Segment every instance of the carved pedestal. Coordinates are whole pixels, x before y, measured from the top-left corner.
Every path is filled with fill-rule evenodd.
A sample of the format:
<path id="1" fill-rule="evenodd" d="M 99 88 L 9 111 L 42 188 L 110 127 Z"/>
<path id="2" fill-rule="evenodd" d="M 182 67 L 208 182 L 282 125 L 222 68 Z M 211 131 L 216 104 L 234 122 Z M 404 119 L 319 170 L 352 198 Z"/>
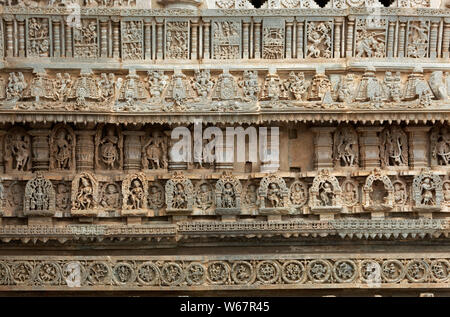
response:
<path id="1" fill-rule="evenodd" d="M 141 136 L 145 136 L 145 132 L 141 131 L 124 131 L 123 134 L 125 136 L 124 149 L 124 171 L 137 171 L 141 169 L 141 158 L 142 160 L 141 151 Z"/>
<path id="2" fill-rule="evenodd" d="M 420 169 L 424 168 L 428 166 L 428 158 L 429 156 L 428 151 L 429 141 L 428 132 L 430 129 L 430 127 L 418 126 L 420 127 L 406 127 L 405 130 L 409 135 L 409 166 L 415 169 Z"/>
<path id="3" fill-rule="evenodd" d="M 314 144 L 315 148 L 315 169 L 326 168 L 333 168 L 333 158 L 332 133 L 336 129 L 333 127 L 315 127 L 311 129 L 315 134 Z"/>
<path id="4" fill-rule="evenodd" d="M 80 131 L 76 131 L 77 138 L 76 151 L 76 160 L 77 170 L 81 171 L 82 170 L 94 170 L 94 155 L 95 151 L 94 140 L 95 131 L 89 130 L 82 130 Z"/>
<path id="5" fill-rule="evenodd" d="M 49 138 L 50 130 L 44 129 L 38 129 L 29 131 L 29 133 L 32 137 L 32 167 L 33 171 L 48 171 L 49 167 Z"/>
<path id="6" fill-rule="evenodd" d="M 380 151 L 379 147 L 380 143 L 378 133 L 384 128 L 380 127 L 360 127 L 356 129 L 360 134 L 360 157 L 361 167 L 368 169 L 380 167 Z"/>

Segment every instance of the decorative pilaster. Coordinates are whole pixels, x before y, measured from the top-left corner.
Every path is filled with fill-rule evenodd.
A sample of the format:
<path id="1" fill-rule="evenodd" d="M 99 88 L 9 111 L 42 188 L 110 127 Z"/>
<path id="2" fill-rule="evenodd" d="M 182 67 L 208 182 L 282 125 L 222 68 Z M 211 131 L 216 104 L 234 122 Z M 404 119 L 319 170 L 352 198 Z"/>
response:
<path id="1" fill-rule="evenodd" d="M 13 57 L 14 55 L 14 39 L 13 32 L 14 28 L 13 21 L 13 17 L 11 16 L 4 16 L 3 19 L 5 20 L 6 28 L 6 56 L 9 57 Z"/>
<path id="2" fill-rule="evenodd" d="M 74 132 L 77 136 L 76 151 L 76 165 L 78 171 L 87 170 L 94 170 L 94 155 L 95 151 L 94 140 L 95 131 L 91 130 L 80 130 Z"/>
<path id="3" fill-rule="evenodd" d="M 420 169 L 428 167 L 428 161 L 429 155 L 428 151 L 429 141 L 429 137 L 428 133 L 431 127 L 421 126 L 415 127 L 406 127 L 405 130 L 408 134 L 409 146 L 409 166 L 415 169 Z"/>
<path id="4" fill-rule="evenodd" d="M 203 20 L 203 59 L 210 59 L 210 21 L 208 20 Z"/>
<path id="5" fill-rule="evenodd" d="M 254 21 L 254 58 L 256 59 L 260 59 L 261 57 L 261 19 L 258 19 Z"/>
<path id="6" fill-rule="evenodd" d="M 198 57 L 198 22 L 196 19 L 195 21 L 191 21 L 191 59 L 196 60 Z"/>
<path id="7" fill-rule="evenodd" d="M 244 21 L 243 24 L 243 57 L 244 59 L 248 59 L 249 57 L 249 24 L 251 24 L 247 21 Z"/>
<path id="8" fill-rule="evenodd" d="M 442 51 L 442 57 L 445 58 L 449 58 L 450 56 L 449 52 L 450 40 L 450 18 L 446 18 L 444 19 L 443 30 Z"/>
<path id="9" fill-rule="evenodd" d="M 297 53 L 296 58 L 303 58 L 304 54 L 303 41 L 303 36 L 304 22 L 303 20 L 299 21 L 297 19 L 297 27 L 296 38 L 297 36 L 296 45 L 297 46 L 296 49 Z"/>
<path id="10" fill-rule="evenodd" d="M 341 26 L 343 22 L 342 18 L 336 18 L 335 21 L 334 40 L 334 58 L 340 58 L 341 56 Z"/>
<path id="11" fill-rule="evenodd" d="M 6 133 L 6 131 L 2 130 L 0 130 L 0 173 L 4 173 L 5 171 L 4 153 L 4 137 Z M 1 215 L 1 211 L 0 209 L 0 213 Z M 1 208 L 1 204 L 0 206 Z"/>
<path id="12" fill-rule="evenodd" d="M 120 29 L 119 31 L 120 24 L 119 19 L 114 19 L 112 20 L 113 34 L 113 58 L 119 58 L 120 56 Z"/>
<path id="13" fill-rule="evenodd" d="M 52 21 L 53 25 L 53 57 L 57 57 L 57 58 L 61 57 L 61 20 L 58 18 Z"/>
<path id="14" fill-rule="evenodd" d="M 100 44 L 100 56 L 103 58 L 107 58 L 108 56 L 108 20 L 104 18 L 102 19 L 100 19 L 100 31 L 101 35 Z"/>
<path id="15" fill-rule="evenodd" d="M 292 30 L 293 22 L 291 21 L 286 21 L 286 57 L 287 59 L 291 59 L 292 57 Z"/>
<path id="16" fill-rule="evenodd" d="M 125 136 L 124 149 L 124 171 L 140 171 L 141 167 L 142 150 L 141 137 L 145 135 L 145 132 L 141 131 L 123 131 L 123 135 Z"/>
<path id="17" fill-rule="evenodd" d="M 360 152 L 360 164 L 362 168 L 368 169 L 372 169 L 376 167 L 380 167 L 380 142 L 379 138 L 378 133 L 382 131 L 383 127 L 358 127 L 357 130 L 359 134 Z"/>
<path id="18" fill-rule="evenodd" d="M 405 57 L 405 47 L 406 29 L 406 20 L 401 19 L 400 21 L 400 25 L 398 43 L 398 57 Z"/>
<path id="19" fill-rule="evenodd" d="M 152 47 L 151 43 L 152 39 L 151 32 L 151 24 L 152 26 L 151 20 L 146 19 L 144 22 L 144 37 L 145 55 L 145 59 L 147 60 L 151 60 L 152 58 Z"/>
<path id="20" fill-rule="evenodd" d="M 311 129 L 315 134 L 314 144 L 315 150 L 315 161 L 314 163 L 315 169 L 329 168 L 333 168 L 333 158 L 332 160 L 333 154 L 333 144 L 332 133 L 335 129 L 335 127 L 315 127 Z"/>
<path id="21" fill-rule="evenodd" d="M 69 57 L 69 58 L 73 56 L 72 41 L 72 28 L 71 23 L 67 22 L 66 21 L 65 28 L 65 57 Z"/>
<path id="22" fill-rule="evenodd" d="M 394 55 L 394 44 L 395 28 L 395 24 L 397 24 L 393 21 L 389 21 L 388 32 L 387 54 L 387 57 L 393 57 Z"/>
<path id="23" fill-rule="evenodd" d="M 21 16 L 18 16 L 16 17 L 18 29 L 18 49 L 19 57 L 25 57 L 25 18 Z"/>
<path id="24" fill-rule="evenodd" d="M 435 21 L 432 21 L 431 23 L 430 42 L 430 58 L 436 58 L 437 56 L 437 50 L 438 32 L 439 22 Z"/>
<path id="25" fill-rule="evenodd" d="M 32 137 L 32 171 L 49 171 L 49 139 L 50 129 L 33 129 L 28 132 Z"/>
<path id="26" fill-rule="evenodd" d="M 349 16 L 348 19 L 347 24 L 347 28 L 346 47 L 346 57 L 352 57 L 353 53 L 353 38 L 355 22 L 355 17 Z"/>
<path id="27" fill-rule="evenodd" d="M 156 45 L 157 49 L 157 59 L 163 59 L 163 49 L 164 45 L 163 40 L 163 20 L 161 19 L 156 19 L 156 23 L 157 41 Z"/>

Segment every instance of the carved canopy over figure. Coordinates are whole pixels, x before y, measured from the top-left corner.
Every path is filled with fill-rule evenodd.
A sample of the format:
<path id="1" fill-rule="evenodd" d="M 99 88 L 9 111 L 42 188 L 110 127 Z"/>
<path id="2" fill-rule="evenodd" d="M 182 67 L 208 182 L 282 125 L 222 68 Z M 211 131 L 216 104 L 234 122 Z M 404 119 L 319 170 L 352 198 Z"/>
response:
<path id="1" fill-rule="evenodd" d="M 363 208 L 366 210 L 376 211 L 380 211 L 389 210 L 393 208 L 394 198 L 394 189 L 393 185 L 391 181 L 387 175 L 383 174 L 381 170 L 377 168 L 373 170 L 366 180 L 363 190 L 364 195 L 363 198 Z"/>
<path id="2" fill-rule="evenodd" d="M 73 171 L 75 168 L 75 146 L 76 138 L 74 132 L 70 126 L 62 124 L 57 124 L 53 129 L 50 136 L 50 168 L 56 170 L 69 170 Z"/>
<path id="3" fill-rule="evenodd" d="M 347 167 L 358 166 L 359 156 L 358 140 L 358 136 L 355 130 L 352 127 L 348 126 L 346 127 L 340 127 L 335 131 L 334 135 L 333 154 L 334 158 L 335 166 L 342 166 Z"/>
<path id="4" fill-rule="evenodd" d="M 135 173 L 129 175 L 123 180 L 122 185 L 123 202 L 122 207 L 122 214 L 131 215 L 135 215 L 146 214 L 148 210 L 148 206 L 147 193 L 148 184 L 144 174 L 142 173 Z"/>
<path id="5" fill-rule="evenodd" d="M 154 130 L 150 135 L 147 140 L 144 144 L 142 150 L 142 165 L 144 169 L 168 169 L 168 141 L 166 135 L 160 131 Z"/>
<path id="6" fill-rule="evenodd" d="M 24 215 L 43 216 L 50 216 L 54 215 L 55 211 L 55 191 L 53 186 L 50 180 L 44 178 L 42 174 L 37 173 L 34 178 L 27 182 L 25 189 L 24 202 Z"/>
<path id="7" fill-rule="evenodd" d="M 381 133 L 381 146 L 380 150 L 381 162 L 382 167 L 391 166 L 408 166 L 408 141 L 406 133 L 398 126 L 391 126 L 385 128 Z"/>
<path id="8" fill-rule="evenodd" d="M 23 172 L 31 170 L 31 141 L 30 137 L 24 129 L 20 127 L 15 127 L 6 133 L 4 147 L 5 145 L 5 151 L 6 171 L 14 171 Z"/>
<path id="9" fill-rule="evenodd" d="M 413 180 L 413 199 L 415 203 L 415 209 L 420 210 L 439 210 L 441 206 L 443 199 L 443 185 L 442 180 L 438 175 L 433 173 L 428 169 L 424 169 L 420 174 L 415 176 Z"/>
<path id="10" fill-rule="evenodd" d="M 96 178 L 92 173 L 88 172 L 81 172 L 75 176 L 72 182 L 72 194 L 71 198 L 72 204 L 71 212 L 75 215 L 88 216 L 96 215 L 98 206 L 98 182 Z"/>
<path id="11" fill-rule="evenodd" d="M 325 209 L 342 208 L 342 191 L 338 181 L 336 177 L 331 175 L 329 169 L 322 169 L 314 179 L 312 185 L 310 189 L 310 199 L 309 203 L 311 208 L 318 209 Z"/>
<path id="12" fill-rule="evenodd" d="M 218 214 L 222 214 L 226 213 L 231 214 L 240 214 L 241 204 L 242 186 L 239 180 L 229 172 L 224 172 L 218 180 L 217 180 L 215 192 L 216 204 L 216 211 Z"/>
<path id="13" fill-rule="evenodd" d="M 191 181 L 181 172 L 175 172 L 172 177 L 172 178 L 167 181 L 165 186 L 165 190 L 167 209 L 167 213 L 191 213 L 194 201 L 194 189 Z"/>
<path id="14" fill-rule="evenodd" d="M 289 191 L 283 178 L 280 177 L 275 174 L 271 174 L 262 178 L 258 191 L 258 193 L 260 204 L 260 213 L 264 214 L 265 213 L 289 213 L 291 205 L 289 198 Z"/>
<path id="15" fill-rule="evenodd" d="M 97 168 L 109 170 L 116 169 L 122 169 L 123 165 L 123 136 L 120 127 L 116 125 L 108 125 L 100 124 L 97 130 L 95 140 L 96 148 L 96 152 L 95 156 Z"/>
<path id="16" fill-rule="evenodd" d="M 450 166 L 450 133 L 448 130 L 448 128 L 443 126 L 444 127 L 434 127 L 431 132 L 430 141 L 431 154 L 432 164 L 437 165 Z"/>

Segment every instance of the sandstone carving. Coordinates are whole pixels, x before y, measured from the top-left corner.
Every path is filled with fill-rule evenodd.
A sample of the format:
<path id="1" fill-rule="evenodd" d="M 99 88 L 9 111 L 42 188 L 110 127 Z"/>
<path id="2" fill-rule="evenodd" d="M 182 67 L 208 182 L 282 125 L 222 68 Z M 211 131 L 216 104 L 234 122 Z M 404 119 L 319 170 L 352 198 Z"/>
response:
<path id="1" fill-rule="evenodd" d="M 24 214 L 30 216 L 50 216 L 54 215 L 55 211 L 55 191 L 52 184 L 49 180 L 45 179 L 42 174 L 38 173 L 34 178 L 27 182 L 25 189 L 24 204 L 23 202 L 24 210 Z"/>
<path id="2" fill-rule="evenodd" d="M 260 214 L 287 214 L 291 212 L 291 206 L 290 202 L 289 191 L 283 178 L 273 174 L 271 174 L 262 178 L 260 185 L 258 189 L 259 203 L 259 210 Z"/>
<path id="3" fill-rule="evenodd" d="M 146 215 L 148 211 L 148 190 L 147 192 L 148 185 L 147 181 L 143 173 L 135 173 L 126 176 L 122 183 L 122 192 L 123 198 L 122 211 L 122 215 L 133 216 Z"/>
<path id="4" fill-rule="evenodd" d="M 229 172 L 224 172 L 221 177 L 217 180 L 215 188 L 215 194 L 216 214 L 223 215 L 233 215 L 241 213 L 242 187 L 240 181 Z"/>
<path id="5" fill-rule="evenodd" d="M 193 209 L 194 199 L 194 188 L 191 181 L 181 172 L 175 172 L 172 177 L 172 178 L 167 181 L 165 187 L 165 198 L 167 207 L 166 212 L 169 214 L 187 214 L 191 213 Z"/>
<path id="6" fill-rule="evenodd" d="M 81 172 L 75 176 L 72 182 L 72 189 L 71 200 L 72 204 L 71 211 L 72 215 L 77 216 L 85 216 L 90 217 L 96 215 L 98 212 L 98 208 L 99 194 L 98 189 L 99 185 L 95 175 L 89 172 Z"/>

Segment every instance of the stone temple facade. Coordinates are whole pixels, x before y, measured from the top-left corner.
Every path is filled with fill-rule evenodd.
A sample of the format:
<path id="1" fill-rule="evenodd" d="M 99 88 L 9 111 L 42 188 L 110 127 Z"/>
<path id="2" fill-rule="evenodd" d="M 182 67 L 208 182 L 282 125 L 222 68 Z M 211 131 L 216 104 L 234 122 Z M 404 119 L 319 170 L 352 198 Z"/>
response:
<path id="1" fill-rule="evenodd" d="M 450 2 L 441 0 L 395 0 L 387 7 L 375 0 L 330 0 L 323 8 L 312 0 L 268 0 L 258 9 L 249 0 L 0 0 L 0 292 L 46 290 L 61 292 L 149 292 L 155 294 L 305 294 L 338 295 L 347 292 L 371 296 L 376 294 L 449 295 L 450 279 Z M 175 151 L 174 131 L 190 140 L 194 150 L 192 160 L 180 160 Z M 231 128 L 245 130 L 240 147 L 226 142 L 218 131 Z M 203 143 L 215 145 L 213 158 L 204 151 Z M 217 160 L 217 151 L 232 159 Z M 278 127 L 278 139 L 272 137 L 272 127 Z M 254 136 L 262 146 L 252 147 Z M 279 161 L 269 155 L 278 152 Z"/>

